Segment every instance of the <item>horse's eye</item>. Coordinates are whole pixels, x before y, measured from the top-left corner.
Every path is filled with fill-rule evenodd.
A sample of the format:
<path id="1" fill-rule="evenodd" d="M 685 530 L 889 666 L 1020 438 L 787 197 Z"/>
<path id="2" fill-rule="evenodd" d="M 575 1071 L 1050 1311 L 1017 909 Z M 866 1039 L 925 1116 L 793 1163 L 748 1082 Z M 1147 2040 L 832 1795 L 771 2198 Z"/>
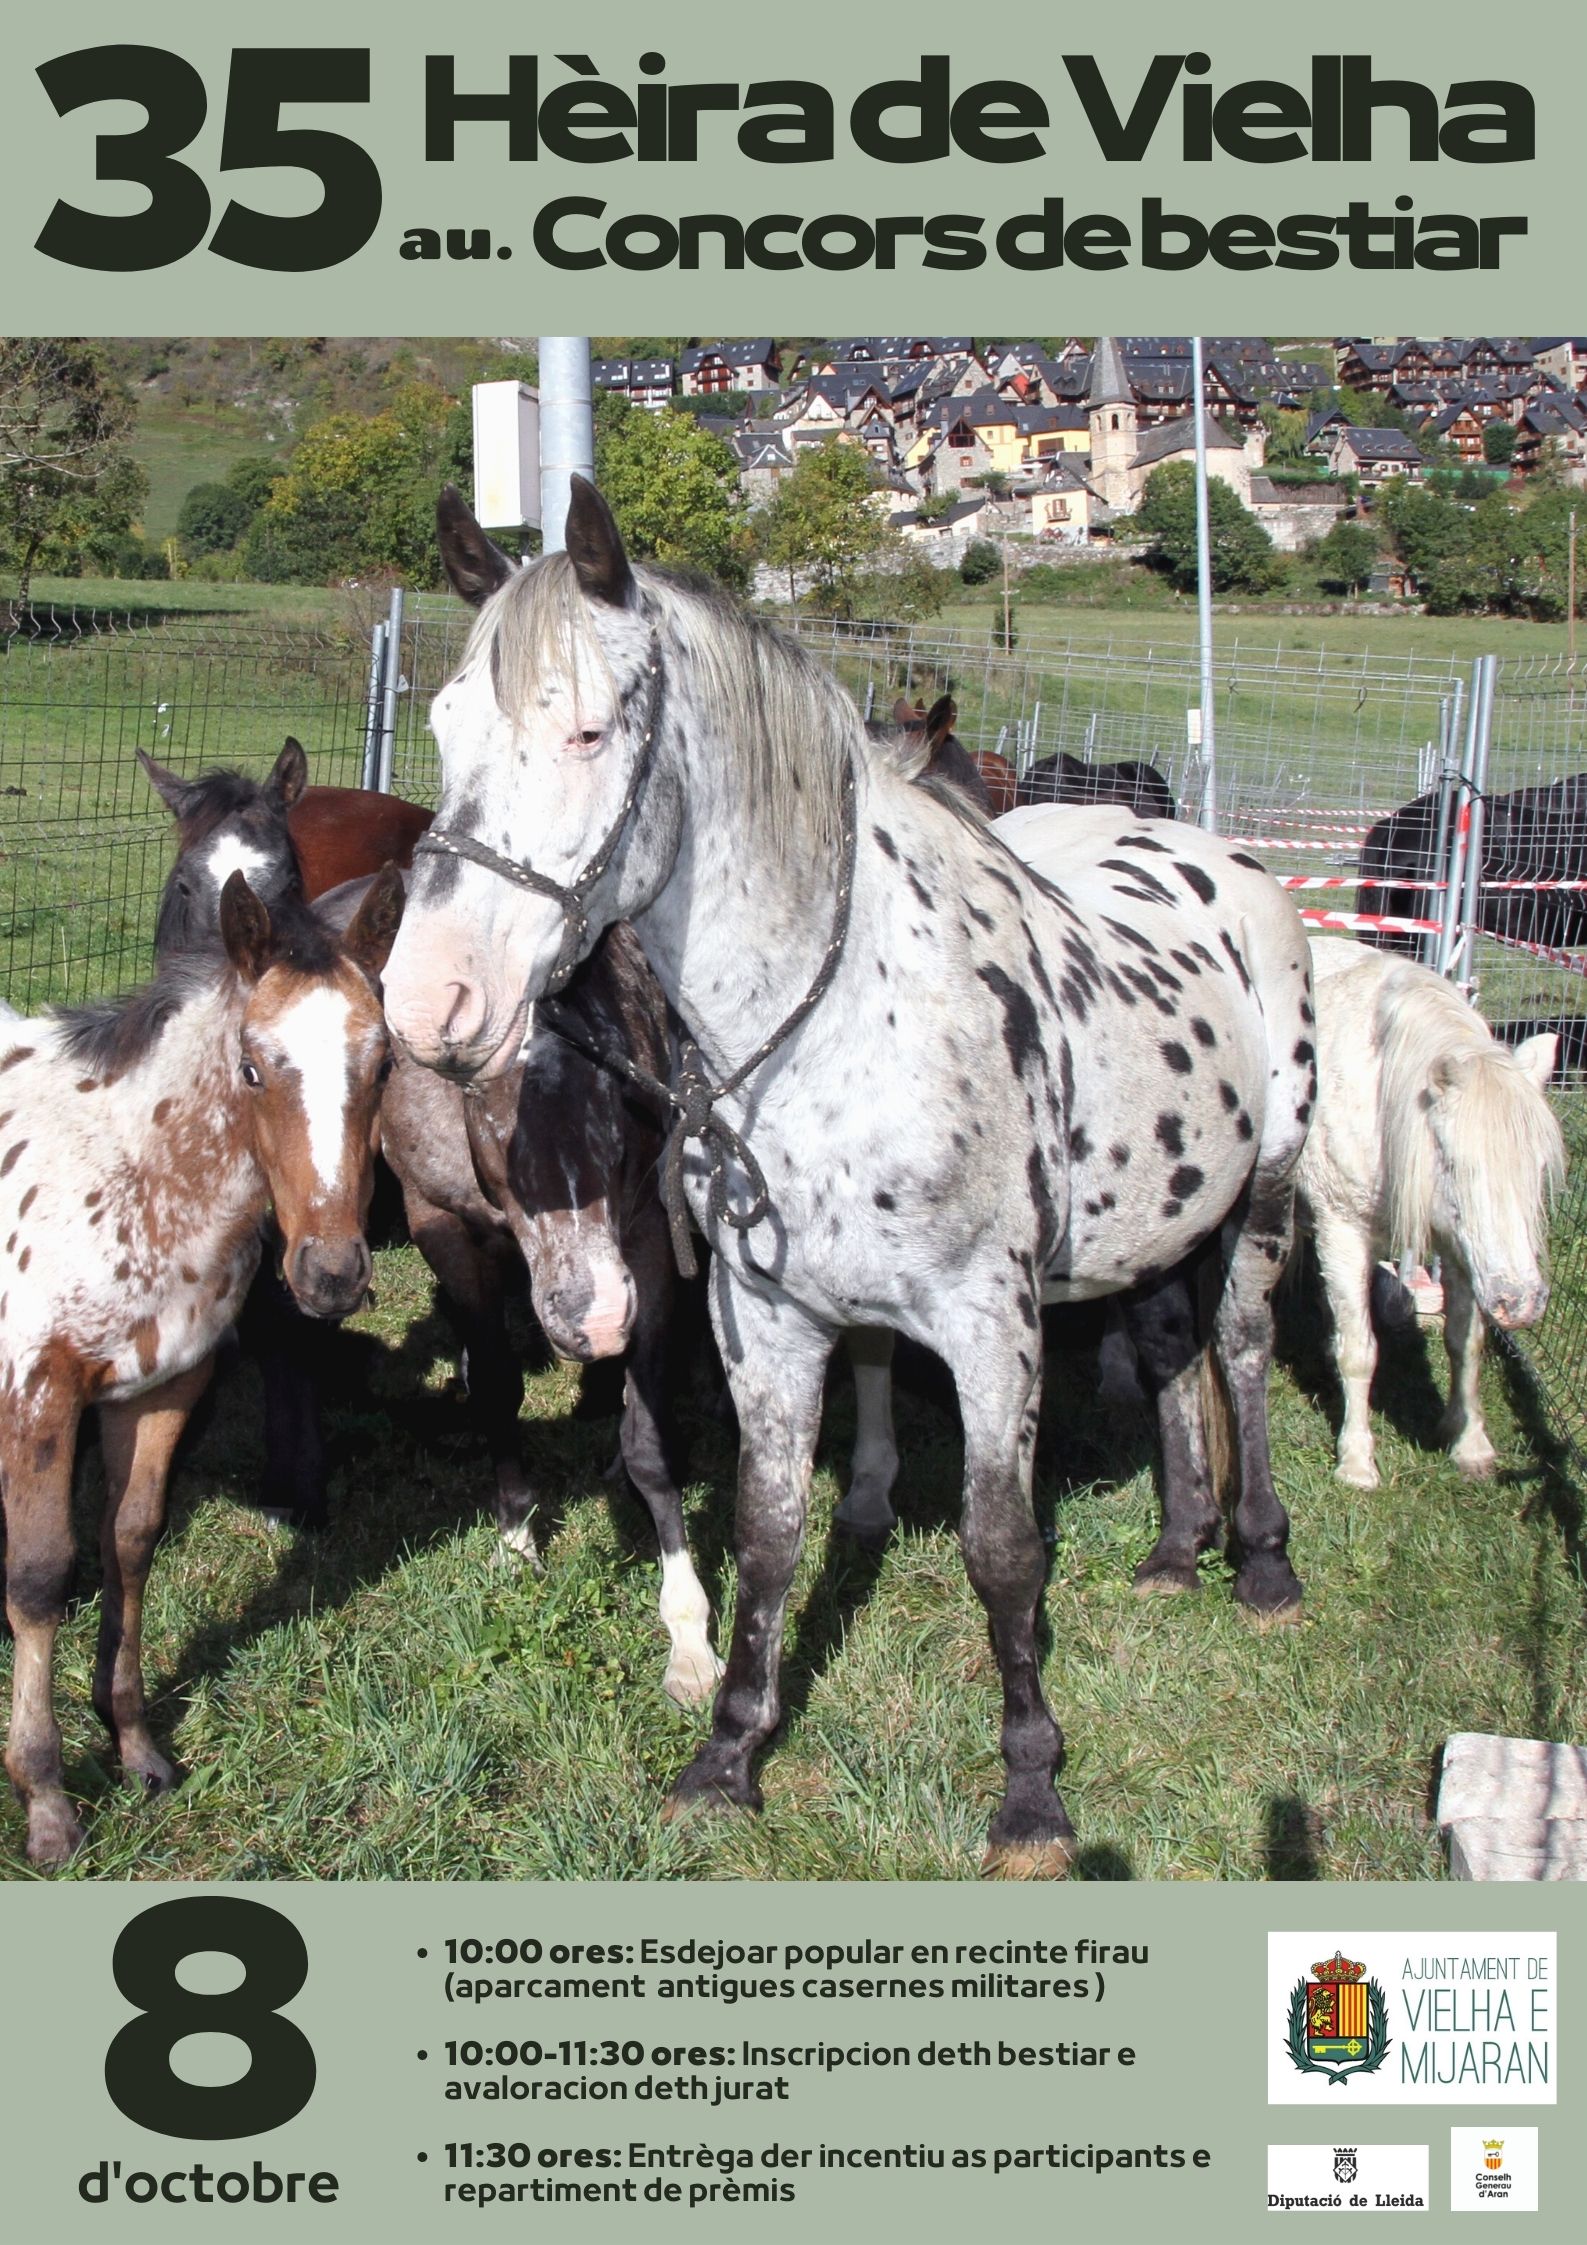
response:
<path id="1" fill-rule="evenodd" d="M 243 1060 L 241 1068 L 242 1080 L 251 1088 L 262 1088 L 263 1079 L 257 1067 L 251 1061 Z"/>
<path id="2" fill-rule="evenodd" d="M 604 728 L 587 728 L 581 731 L 579 738 L 580 745 L 587 748 L 597 746 L 604 737 Z"/>

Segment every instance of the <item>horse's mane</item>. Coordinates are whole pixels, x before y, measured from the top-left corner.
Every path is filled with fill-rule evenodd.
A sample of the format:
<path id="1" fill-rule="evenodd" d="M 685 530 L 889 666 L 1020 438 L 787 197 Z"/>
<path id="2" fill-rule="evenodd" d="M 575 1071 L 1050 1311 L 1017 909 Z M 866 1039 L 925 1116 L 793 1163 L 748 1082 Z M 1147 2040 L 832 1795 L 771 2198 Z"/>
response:
<path id="1" fill-rule="evenodd" d="M 178 953 L 164 962 L 152 980 L 126 993 L 71 1008 L 52 1008 L 47 1016 L 59 1031 L 58 1050 L 103 1083 L 111 1082 L 139 1063 L 154 1049 L 167 1025 L 194 1000 L 216 988 L 230 967 L 217 930 L 201 947 Z M 274 960 L 305 976 L 329 975 L 340 953 L 336 932 L 322 925 L 307 906 L 283 899 L 270 908 Z"/>
<path id="2" fill-rule="evenodd" d="M 908 781 L 926 762 L 924 746 L 900 736 L 868 739 L 854 703 L 826 666 L 767 621 L 744 610 L 708 579 L 647 567 L 633 573 L 657 623 L 665 656 L 674 658 L 673 681 L 691 673 L 724 739 L 736 744 L 740 760 L 727 771 L 741 781 L 746 803 L 779 839 L 802 829 L 824 851 L 836 847 L 842 782 L 851 759 Z M 567 555 L 557 553 L 516 574 L 482 610 L 464 653 L 464 663 L 489 654 L 499 703 L 509 713 L 528 704 L 539 676 L 549 669 L 609 671 Z"/>
<path id="3" fill-rule="evenodd" d="M 1455 1056 L 1466 1062 L 1447 1094 L 1452 1128 L 1447 1133 L 1456 1195 L 1474 1230 L 1488 1236 L 1519 1219 L 1535 1252 L 1541 1252 L 1546 1240 L 1546 1206 L 1531 1186 L 1540 1171 L 1555 1192 L 1563 1181 L 1565 1152 L 1560 1127 L 1543 1094 L 1455 987 L 1417 967 L 1402 965 L 1383 975 L 1376 1001 L 1374 1026 L 1381 1067 L 1380 1111 L 1389 1233 L 1396 1243 L 1426 1255 L 1434 1187 L 1434 1144 L 1428 1119 L 1429 1093 L 1438 1064 Z"/>

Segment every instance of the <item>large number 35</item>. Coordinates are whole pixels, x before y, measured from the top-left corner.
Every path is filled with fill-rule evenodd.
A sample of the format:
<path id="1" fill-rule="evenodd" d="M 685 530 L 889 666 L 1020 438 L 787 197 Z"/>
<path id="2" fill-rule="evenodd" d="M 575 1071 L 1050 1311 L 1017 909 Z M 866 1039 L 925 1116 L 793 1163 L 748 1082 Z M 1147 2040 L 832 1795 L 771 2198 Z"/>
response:
<path id="1" fill-rule="evenodd" d="M 325 191 L 316 211 L 284 218 L 229 201 L 208 245 L 214 253 L 247 266 L 279 273 L 328 268 L 355 254 L 373 235 L 383 202 L 380 175 L 368 152 L 345 136 L 322 130 L 282 127 L 280 113 L 284 101 L 369 101 L 370 52 L 352 48 L 236 48 L 232 54 L 220 158 L 222 172 L 257 167 L 303 169 L 316 176 Z M 140 45 L 108 45 L 53 58 L 37 72 L 59 116 L 104 100 L 130 100 L 143 106 L 147 120 L 137 131 L 97 137 L 97 179 L 132 181 L 149 191 L 149 206 L 133 215 L 109 216 L 57 201 L 35 245 L 55 260 L 98 271 L 137 272 L 174 263 L 201 244 L 212 209 L 205 183 L 176 154 L 189 146 L 204 124 L 208 102 L 203 81 L 188 60 L 166 51 Z"/>

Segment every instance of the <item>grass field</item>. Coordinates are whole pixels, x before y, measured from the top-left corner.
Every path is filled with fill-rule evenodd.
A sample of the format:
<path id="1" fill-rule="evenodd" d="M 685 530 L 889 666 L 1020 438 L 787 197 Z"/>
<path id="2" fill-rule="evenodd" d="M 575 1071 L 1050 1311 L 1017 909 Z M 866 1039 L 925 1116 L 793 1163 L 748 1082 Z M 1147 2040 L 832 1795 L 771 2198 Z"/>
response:
<path id="1" fill-rule="evenodd" d="M 86 1802 L 91 1840 L 71 1876 L 127 1878 L 964 1878 L 974 1876 L 999 1780 L 996 1667 L 953 1535 L 960 1464 L 956 1412 L 923 1372 L 900 1402 L 901 1530 L 879 1560 L 827 1535 L 853 1421 L 845 1375 L 830 1402 L 808 1545 L 792 1603 L 785 1726 L 765 1764 L 766 1816 L 661 1824 L 661 1795 L 702 1729 L 660 1693 L 664 1648 L 642 1509 L 599 1477 L 615 1446 L 597 1379 L 554 1367 L 531 1378 L 523 1425 L 549 1518 L 543 1580 L 500 1565 L 484 1517 L 489 1470 L 455 1388 L 455 1353 L 414 1250 L 395 1246 L 378 1255 L 378 1305 L 327 1344 L 338 1520 L 322 1538 L 269 1531 L 245 1502 L 258 1461 L 257 1391 L 248 1366 L 228 1376 L 176 1475 L 172 1524 L 151 1576 L 147 1655 L 156 1729 L 193 1773 L 175 1795 L 146 1803 L 122 1785 L 86 1699 L 96 1619 L 95 1457 L 81 1469 L 81 1589 L 57 1661 L 70 1788 Z M 1424 1878 L 1441 1874 L 1429 1807 L 1441 1741 L 1462 1728 L 1570 1738 L 1587 1727 L 1579 1521 L 1570 1492 L 1541 1465 L 1497 1368 L 1488 1383 L 1503 1470 L 1493 1483 L 1468 1484 L 1426 1446 L 1436 1405 L 1420 1338 L 1391 1345 L 1383 1367 L 1382 1490 L 1363 1498 L 1331 1480 L 1330 1392 L 1304 1295 L 1289 1316 L 1289 1362 L 1274 1380 L 1275 1460 L 1308 1602 L 1299 1626 L 1260 1630 L 1235 1608 L 1223 1564 L 1208 1560 L 1199 1597 L 1138 1601 L 1128 1583 L 1154 1527 L 1146 1416 L 1097 1406 L 1089 1355 L 1052 1349 L 1037 1492 L 1053 1555 L 1044 1608 L 1045 1687 L 1070 1739 L 1064 1783 L 1088 1878 Z M 723 1623 L 731 1604 L 731 1439 L 713 1417 L 688 1416 L 690 1537 Z M 0 1807 L 0 1873 L 24 1877 L 21 1812 Z"/>

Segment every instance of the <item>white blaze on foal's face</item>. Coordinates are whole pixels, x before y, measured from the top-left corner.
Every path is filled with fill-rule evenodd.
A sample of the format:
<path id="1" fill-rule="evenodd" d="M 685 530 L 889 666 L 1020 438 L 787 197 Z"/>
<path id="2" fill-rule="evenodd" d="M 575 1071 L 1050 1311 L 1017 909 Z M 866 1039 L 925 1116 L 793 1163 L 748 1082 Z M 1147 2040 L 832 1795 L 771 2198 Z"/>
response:
<path id="1" fill-rule="evenodd" d="M 232 872 L 241 871 L 256 893 L 265 893 L 277 868 L 270 854 L 251 844 L 241 836 L 220 831 L 204 852 L 202 861 L 206 875 L 218 896 Z"/>
<path id="2" fill-rule="evenodd" d="M 359 1229 L 367 1187 L 372 1129 L 387 1042 L 375 993 L 353 969 L 345 967 L 335 977 L 305 982 L 271 973 L 261 984 L 244 1024 L 242 1063 L 244 1080 L 255 1097 L 255 1139 L 270 1182 L 283 1232 L 290 1239 L 301 1230 Z"/>

